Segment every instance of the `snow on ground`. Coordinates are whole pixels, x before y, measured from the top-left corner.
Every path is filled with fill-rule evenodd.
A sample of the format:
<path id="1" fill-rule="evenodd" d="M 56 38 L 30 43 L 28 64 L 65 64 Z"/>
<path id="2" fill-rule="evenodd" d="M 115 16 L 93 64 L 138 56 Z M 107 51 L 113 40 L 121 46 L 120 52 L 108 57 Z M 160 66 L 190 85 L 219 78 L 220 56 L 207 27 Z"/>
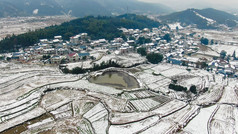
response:
<path id="1" fill-rule="evenodd" d="M 205 51 L 199 50 L 198 52 L 191 56 L 191 57 L 198 58 L 206 58 L 210 61 L 214 60 L 213 59 L 213 55 L 215 57 L 219 57 L 220 56 L 218 52 L 220 51 L 217 51 L 209 50 Z"/>
<path id="2" fill-rule="evenodd" d="M 55 110 L 56 109 L 65 104 L 67 104 L 76 98 L 79 98 L 85 96 L 85 93 L 83 91 L 69 90 L 55 90 L 57 91 L 50 92 L 45 95 L 44 96 L 42 99 L 40 106 L 41 104 L 41 106 L 49 111 Z"/>
<path id="3" fill-rule="evenodd" d="M 91 109 L 86 113 L 82 116 L 91 122 L 93 127 L 97 133 L 98 134 L 105 134 L 106 132 L 106 130 L 108 126 L 108 112 L 102 103 L 100 103 L 98 104 Z"/>
<path id="4" fill-rule="evenodd" d="M 173 66 L 169 64 L 165 63 L 167 64 L 162 63 L 158 65 L 153 67 L 154 68 L 150 68 L 155 71 L 156 74 L 158 74 L 163 71 L 168 70 L 172 68 L 173 68 Z"/>
<path id="5" fill-rule="evenodd" d="M 210 133 L 213 134 L 221 133 L 234 134 L 236 133 L 236 128 L 237 126 L 236 121 L 234 115 L 234 107 L 229 105 L 220 105 L 218 110 L 215 114 L 210 123 Z"/>
<path id="6" fill-rule="evenodd" d="M 159 117 L 157 116 L 152 116 L 154 117 L 150 117 L 141 121 L 128 124 L 124 125 L 111 125 L 109 129 L 109 133 L 112 134 L 117 134 L 115 133 L 122 134 L 132 134 L 138 132 L 138 131 L 143 129 L 158 121 L 159 119 Z"/>
<path id="7" fill-rule="evenodd" d="M 162 72 L 161 73 L 163 76 L 171 78 L 172 77 L 178 75 L 184 75 L 188 74 L 188 71 L 183 69 L 177 68 L 173 68 Z"/>
<path id="8" fill-rule="evenodd" d="M 235 88 L 231 86 L 227 86 L 227 88 L 226 86 L 223 92 L 222 98 L 220 99 L 219 103 L 224 103 L 237 104 L 238 106 L 238 97 L 235 91 Z"/>
<path id="9" fill-rule="evenodd" d="M 40 116 L 41 115 L 43 115 L 46 111 L 42 108 L 38 107 L 24 114 L 13 119 L 3 123 L 0 123 L 0 132 L 1 132 L 7 129 L 20 124 L 32 119 L 33 119 Z"/>
<path id="10" fill-rule="evenodd" d="M 168 24 L 170 28 L 170 29 L 175 30 L 176 30 L 177 26 L 179 30 L 180 29 L 184 29 L 183 28 L 180 23 L 176 23 L 172 24 Z"/>
<path id="11" fill-rule="evenodd" d="M 231 55 L 231 57 L 235 50 L 236 54 L 237 54 L 238 54 L 238 45 L 211 45 L 208 47 L 210 47 L 214 50 L 220 53 L 223 49 L 224 50 L 227 52 L 227 55 Z M 235 55 L 237 56 L 238 56 L 238 55 Z"/>
<path id="12" fill-rule="evenodd" d="M 55 83 L 69 81 L 73 81 L 78 79 L 78 77 L 77 76 L 69 75 L 62 74 L 57 68 L 51 67 L 43 67 L 36 65 L 17 64 L 9 63 L 5 64 L 7 65 L 3 64 L 0 68 L 0 76 L 2 76 L 0 80 L 0 96 L 1 94 L 0 101 L 1 101 L 0 106 L 1 106 L 13 103 L 21 96 L 22 96 L 38 88 L 51 83 Z"/>
<path id="13" fill-rule="evenodd" d="M 94 65 L 90 63 L 93 62 L 89 60 L 87 61 L 83 61 L 72 63 L 70 63 L 66 64 L 68 69 L 72 70 L 73 68 L 78 67 L 86 69 L 94 67 L 92 66 Z"/>
<path id="14" fill-rule="evenodd" d="M 236 125 L 235 131 L 238 132 L 238 108 L 236 107 L 234 107 L 234 113 L 235 123 L 235 127 Z"/>
<path id="15" fill-rule="evenodd" d="M 207 18 L 201 15 L 195 11 L 193 11 L 195 14 L 203 19 L 207 20 L 208 22 L 208 24 L 212 24 L 216 23 L 216 21 L 209 18 Z"/>
<path id="16" fill-rule="evenodd" d="M 173 133 L 181 128 L 185 127 L 184 132 L 192 133 L 207 132 L 207 123 L 216 106 L 201 109 L 198 115 L 200 107 L 196 105 L 189 105 L 188 103 L 170 98 L 174 96 L 184 95 L 174 91 L 168 96 L 162 96 L 147 90 L 124 91 L 109 87 L 90 83 L 84 76 L 82 80 L 77 80 L 79 76 L 67 75 L 61 74 L 56 68 L 45 68 L 39 69 L 36 66 L 28 71 L 29 66 L 7 65 L 1 65 L 0 70 L 5 70 L 0 73 L 1 80 L 0 85 L 1 89 L 5 88 L 10 92 L 1 95 L 0 112 L 0 116 L 11 113 L 10 117 L 19 116 L 6 122 L 0 123 L 0 132 L 8 128 L 16 125 L 25 121 L 39 116 L 47 112 L 53 113 L 54 119 L 52 123 L 50 119 L 32 125 L 30 131 L 38 130 L 39 126 L 43 128 L 42 130 L 53 128 L 53 131 L 64 130 L 63 126 L 70 126 L 70 129 L 75 129 L 81 132 L 93 131 L 104 134 L 109 127 L 109 133 Z M 173 78 L 178 78 L 183 85 L 196 84 L 203 84 L 209 86 L 209 91 L 195 99 L 191 104 L 205 104 L 216 103 L 222 94 L 222 86 L 227 83 L 218 75 L 212 74 L 204 70 L 191 70 L 190 72 L 184 67 L 163 63 L 158 65 L 141 65 L 136 68 L 141 72 L 136 72 L 135 75 L 138 78 L 151 89 L 166 92 L 169 84 Z M 212 129 L 215 133 L 214 125 L 220 125 L 216 131 L 223 131 L 227 123 L 232 124 L 226 128 L 231 133 L 237 131 L 237 122 L 238 109 L 229 105 L 224 105 L 221 103 L 234 103 L 238 101 L 235 91 L 237 84 L 236 80 L 228 80 L 228 85 L 225 89 L 223 96 L 219 103 L 222 105 L 215 114 L 211 123 Z M 115 56 L 122 61 L 127 61 L 132 62 L 127 56 Z M 12 86 L 15 86 L 20 83 L 19 88 L 11 90 Z M 57 89 L 53 91 L 47 91 L 45 95 L 46 88 Z M 34 105 L 37 101 L 42 101 L 38 107 Z M 61 82 L 56 84 L 44 85 L 54 82 Z M 8 67 L 11 70 L 6 74 Z M 130 64 L 123 63 L 125 66 Z M 102 58 L 100 62 L 106 59 Z M 42 94 L 43 98 L 39 99 Z M 112 123 L 111 127 L 107 126 Z M 134 56 L 130 59 L 134 60 Z M 39 88 L 41 86 L 45 87 Z"/>
<path id="17" fill-rule="evenodd" d="M 208 121 L 213 112 L 216 108 L 216 105 L 206 108 L 201 108 L 201 109 L 198 115 L 191 120 L 188 125 L 184 128 L 184 130 L 193 134 L 202 134 L 200 133 L 204 134 L 208 133 L 207 127 Z"/>
<path id="18" fill-rule="evenodd" d="M 51 87 L 70 87 L 74 88 L 87 89 L 91 91 L 98 92 L 106 93 L 111 94 L 117 94 L 122 92 L 122 90 L 119 90 L 112 87 L 104 86 L 92 83 L 91 83 L 87 80 L 81 80 L 74 82 L 70 82 L 58 84 L 51 85 Z"/>
<path id="19" fill-rule="evenodd" d="M 210 40 L 214 39 L 212 40 L 222 41 L 220 42 L 226 44 L 233 43 L 231 44 L 236 44 L 238 43 L 238 39 L 236 38 L 237 36 L 238 31 L 237 30 L 231 31 L 223 31 L 219 30 L 221 31 L 215 30 L 204 30 L 196 29 L 192 31 L 198 33 L 196 34 L 197 36 L 200 35 L 201 37 L 208 38 Z"/>
<path id="20" fill-rule="evenodd" d="M 139 112 L 125 113 L 113 112 L 111 117 L 110 119 L 111 123 L 117 125 L 124 124 L 128 123 L 126 124 L 133 122 L 144 119 L 150 116 L 155 115 L 155 113 L 151 112 Z"/>
<path id="21" fill-rule="evenodd" d="M 187 104 L 181 101 L 175 100 L 173 100 L 155 109 L 148 112 L 140 112 L 124 113 L 114 112 L 113 115 L 110 120 L 112 123 L 113 124 L 123 124 L 131 122 L 133 122 L 144 119 L 145 118 L 154 115 L 160 115 L 162 117 L 166 116 L 186 106 Z"/>
<path id="22" fill-rule="evenodd" d="M 129 67 L 134 65 L 137 64 L 145 63 L 146 62 L 146 58 L 145 57 L 141 57 L 139 54 L 135 53 L 131 53 L 124 55 L 120 55 L 112 54 L 104 56 L 99 60 L 93 63 L 100 64 L 103 62 L 106 62 L 110 60 L 115 61 L 119 64 L 125 67 Z"/>
<path id="23" fill-rule="evenodd" d="M 155 134 L 159 132 L 160 133 L 165 133 L 170 129 L 172 129 L 170 128 L 176 125 L 175 123 L 170 121 L 171 120 L 162 120 L 155 125 L 156 126 L 151 127 L 148 129 L 142 132 L 141 134 Z"/>
<path id="24" fill-rule="evenodd" d="M 152 111 L 153 112 L 157 113 L 163 117 L 164 116 L 166 116 L 180 109 L 185 107 L 187 104 L 184 102 L 176 100 L 173 100 L 160 107 Z"/>
<path id="25" fill-rule="evenodd" d="M 107 105 L 107 108 L 111 110 L 111 111 L 115 111 L 124 112 L 126 111 L 125 108 L 127 104 L 127 100 L 125 99 L 121 99 L 117 97 L 114 97 L 108 94 L 103 93 L 103 94 L 95 92 L 88 92 L 87 95 L 92 96 L 99 97 L 101 100 L 102 101 L 106 104 L 104 105 Z"/>
<path id="26" fill-rule="evenodd" d="M 199 109 L 199 107 L 197 106 L 191 106 L 189 105 L 184 108 L 166 117 L 161 119 L 158 123 L 144 131 L 142 133 L 146 134 L 153 133 L 174 133 L 176 132 L 185 126 L 190 120 L 192 118 L 196 115 Z"/>
<path id="27" fill-rule="evenodd" d="M 196 89 L 201 89 L 198 87 L 201 87 L 203 81 L 201 77 L 198 77 L 194 76 L 190 78 L 187 78 L 186 80 L 186 78 L 178 80 L 178 84 L 182 86 L 189 88 L 188 89 L 193 85 L 194 85 L 198 88 Z"/>
<path id="28" fill-rule="evenodd" d="M 215 103 L 221 98 L 223 91 L 223 86 L 221 84 L 215 83 L 211 85 L 210 85 L 209 89 L 210 90 L 205 93 L 201 95 L 195 100 L 190 103 L 194 104 L 207 106 L 205 105 L 211 105 L 209 104 Z"/>
<path id="29" fill-rule="evenodd" d="M 129 102 L 129 106 L 130 104 L 132 108 L 130 109 L 134 109 L 138 111 L 149 111 L 153 108 L 159 105 L 160 105 L 160 103 L 152 98 L 145 98 L 147 99 L 132 100 Z"/>

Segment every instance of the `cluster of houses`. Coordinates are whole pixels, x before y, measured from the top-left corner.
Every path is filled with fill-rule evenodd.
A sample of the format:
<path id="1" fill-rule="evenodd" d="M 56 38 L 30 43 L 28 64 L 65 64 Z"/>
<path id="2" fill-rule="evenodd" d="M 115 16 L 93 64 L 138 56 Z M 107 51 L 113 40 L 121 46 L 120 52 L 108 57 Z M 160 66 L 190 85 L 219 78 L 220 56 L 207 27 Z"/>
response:
<path id="1" fill-rule="evenodd" d="M 200 48 L 201 44 L 200 37 L 193 35 L 195 34 L 179 32 L 178 29 L 174 30 L 170 29 L 169 26 L 160 26 L 162 27 L 150 29 L 146 28 L 142 30 L 136 29 L 130 29 L 122 28 L 120 29 L 124 34 L 126 38 L 118 37 L 111 41 L 104 39 L 95 40 L 91 40 L 90 36 L 86 33 L 82 33 L 71 37 L 69 41 L 63 40 L 61 36 L 55 36 L 54 39 L 41 39 L 39 43 L 18 52 L 4 55 L 0 55 L 0 60 L 4 60 L 33 61 L 37 60 L 45 64 L 56 64 L 76 62 L 89 59 L 92 60 L 97 57 L 90 56 L 92 52 L 96 52 L 100 50 L 106 50 L 109 54 L 113 53 L 117 55 L 125 55 L 129 53 L 135 52 L 138 48 L 142 47 L 146 49 L 147 53 L 159 53 L 163 54 L 165 59 L 168 63 L 185 66 L 199 68 L 204 68 L 215 71 L 218 73 L 221 73 L 225 75 L 235 75 L 238 65 L 235 59 L 231 61 L 227 61 L 220 58 L 220 54 L 213 51 L 201 51 Z"/>
<path id="2" fill-rule="evenodd" d="M 194 33 L 188 33 L 178 32 L 178 29 L 172 30 L 168 26 L 164 26 L 160 28 L 153 28 L 152 30 L 146 29 L 141 31 L 137 29 L 136 30 L 132 29 L 122 29 L 127 37 L 132 37 L 137 40 L 141 37 L 147 38 L 152 41 L 149 43 L 144 43 L 138 47 L 143 47 L 147 49 L 147 53 L 156 52 L 163 54 L 166 62 L 173 64 L 196 68 L 202 68 L 218 73 L 229 76 L 233 76 L 237 77 L 238 73 L 237 74 L 238 66 L 238 61 L 236 56 L 231 57 L 231 60 L 227 60 L 226 58 L 221 58 L 220 53 L 212 50 L 208 47 L 201 45 L 201 39 L 200 35 L 196 35 L 196 37 Z M 218 40 L 213 40 L 214 44 L 222 44 L 225 42 Z M 170 42 L 163 37 L 167 34 L 169 34 L 171 39 Z M 201 50 L 201 47 L 205 47 L 207 50 Z M 134 42 L 133 40 L 129 42 Z"/>

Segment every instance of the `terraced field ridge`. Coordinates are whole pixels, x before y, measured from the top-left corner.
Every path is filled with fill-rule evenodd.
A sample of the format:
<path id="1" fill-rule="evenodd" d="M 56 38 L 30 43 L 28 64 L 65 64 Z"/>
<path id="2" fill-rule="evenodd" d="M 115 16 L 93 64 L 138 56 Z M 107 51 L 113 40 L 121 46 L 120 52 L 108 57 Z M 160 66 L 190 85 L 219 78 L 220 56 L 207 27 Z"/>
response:
<path id="1" fill-rule="evenodd" d="M 52 134 L 63 133 L 69 133 L 76 134 L 80 133 L 87 134 L 123 134 L 121 133 L 131 134 L 144 133 L 142 134 L 155 133 L 188 133 L 197 134 L 202 133 L 206 134 L 229 133 L 238 133 L 238 87 L 237 83 L 235 79 L 224 78 L 220 75 L 211 73 L 205 70 L 195 70 L 187 71 L 184 67 L 162 63 L 157 65 L 143 64 L 136 67 L 125 69 L 115 68 L 111 68 L 87 74 L 77 75 L 64 74 L 56 68 L 52 67 L 43 67 L 35 65 L 28 65 L 8 63 L 0 63 L 0 133 L 7 134 L 13 133 L 22 134 L 36 133 L 43 134 L 48 133 Z M 188 91 L 176 91 L 168 87 L 174 80 L 178 84 L 189 89 L 192 85 L 196 85 L 197 95 Z"/>

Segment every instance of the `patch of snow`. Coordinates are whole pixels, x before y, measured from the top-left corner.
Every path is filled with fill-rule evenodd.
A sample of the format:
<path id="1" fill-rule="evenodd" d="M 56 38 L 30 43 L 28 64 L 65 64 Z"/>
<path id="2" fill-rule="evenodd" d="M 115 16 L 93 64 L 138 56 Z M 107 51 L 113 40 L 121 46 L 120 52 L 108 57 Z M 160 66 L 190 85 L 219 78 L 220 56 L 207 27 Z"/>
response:
<path id="1" fill-rule="evenodd" d="M 195 11 L 193 11 L 195 14 L 205 20 L 207 20 L 208 24 L 212 24 L 216 23 L 216 21 L 212 19 L 208 18 L 205 17 Z"/>
<path id="2" fill-rule="evenodd" d="M 148 118 L 141 121 L 136 122 L 124 125 L 111 125 L 109 129 L 109 133 L 114 134 L 118 133 L 123 134 L 132 134 L 138 132 L 140 130 L 149 126 L 160 119 L 159 118 L 158 116 L 154 116 L 149 118 Z"/>
<path id="3" fill-rule="evenodd" d="M 180 29 L 184 29 L 183 28 L 180 23 L 175 23 L 173 24 L 168 24 L 170 28 L 170 29 L 175 30 L 176 30 L 176 28 Z"/>
<path id="4" fill-rule="evenodd" d="M 202 108 L 197 116 L 193 118 L 194 119 L 190 121 L 188 125 L 184 128 L 184 130 L 189 132 L 193 134 L 195 134 L 208 133 L 207 126 L 208 121 L 213 112 L 216 108 L 216 105 L 206 108 Z"/>
<path id="5" fill-rule="evenodd" d="M 33 14 L 36 15 L 39 13 L 39 9 L 35 9 L 34 11 L 33 9 Z"/>

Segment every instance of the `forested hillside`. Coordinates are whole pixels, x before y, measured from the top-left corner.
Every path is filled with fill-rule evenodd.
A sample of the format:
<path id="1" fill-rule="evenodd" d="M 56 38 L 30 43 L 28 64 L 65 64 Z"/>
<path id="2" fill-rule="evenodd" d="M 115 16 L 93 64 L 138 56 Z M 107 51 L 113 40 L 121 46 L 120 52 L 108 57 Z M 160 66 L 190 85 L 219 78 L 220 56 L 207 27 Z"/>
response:
<path id="1" fill-rule="evenodd" d="M 111 40 L 117 37 L 122 37 L 124 36 L 121 31 L 117 29 L 122 27 L 126 28 L 130 28 L 139 29 L 156 27 L 160 26 L 160 23 L 149 19 L 147 18 L 148 17 L 131 14 L 121 15 L 123 16 L 113 17 L 95 17 L 91 16 L 78 19 L 67 22 L 62 24 L 58 26 L 54 26 L 48 27 L 44 29 L 33 31 L 23 34 L 17 36 L 13 35 L 10 37 L 5 38 L 4 40 L 0 41 L 0 51 L 3 52 L 14 51 L 15 49 L 23 47 L 24 48 L 33 45 L 39 41 L 39 39 L 46 39 L 44 38 L 50 39 L 54 37 L 56 35 L 62 35 L 64 39 L 68 40 L 71 36 L 81 33 L 85 32 L 89 34 L 89 37 L 90 35 L 92 39 L 97 39 L 104 38 L 110 40 Z"/>

